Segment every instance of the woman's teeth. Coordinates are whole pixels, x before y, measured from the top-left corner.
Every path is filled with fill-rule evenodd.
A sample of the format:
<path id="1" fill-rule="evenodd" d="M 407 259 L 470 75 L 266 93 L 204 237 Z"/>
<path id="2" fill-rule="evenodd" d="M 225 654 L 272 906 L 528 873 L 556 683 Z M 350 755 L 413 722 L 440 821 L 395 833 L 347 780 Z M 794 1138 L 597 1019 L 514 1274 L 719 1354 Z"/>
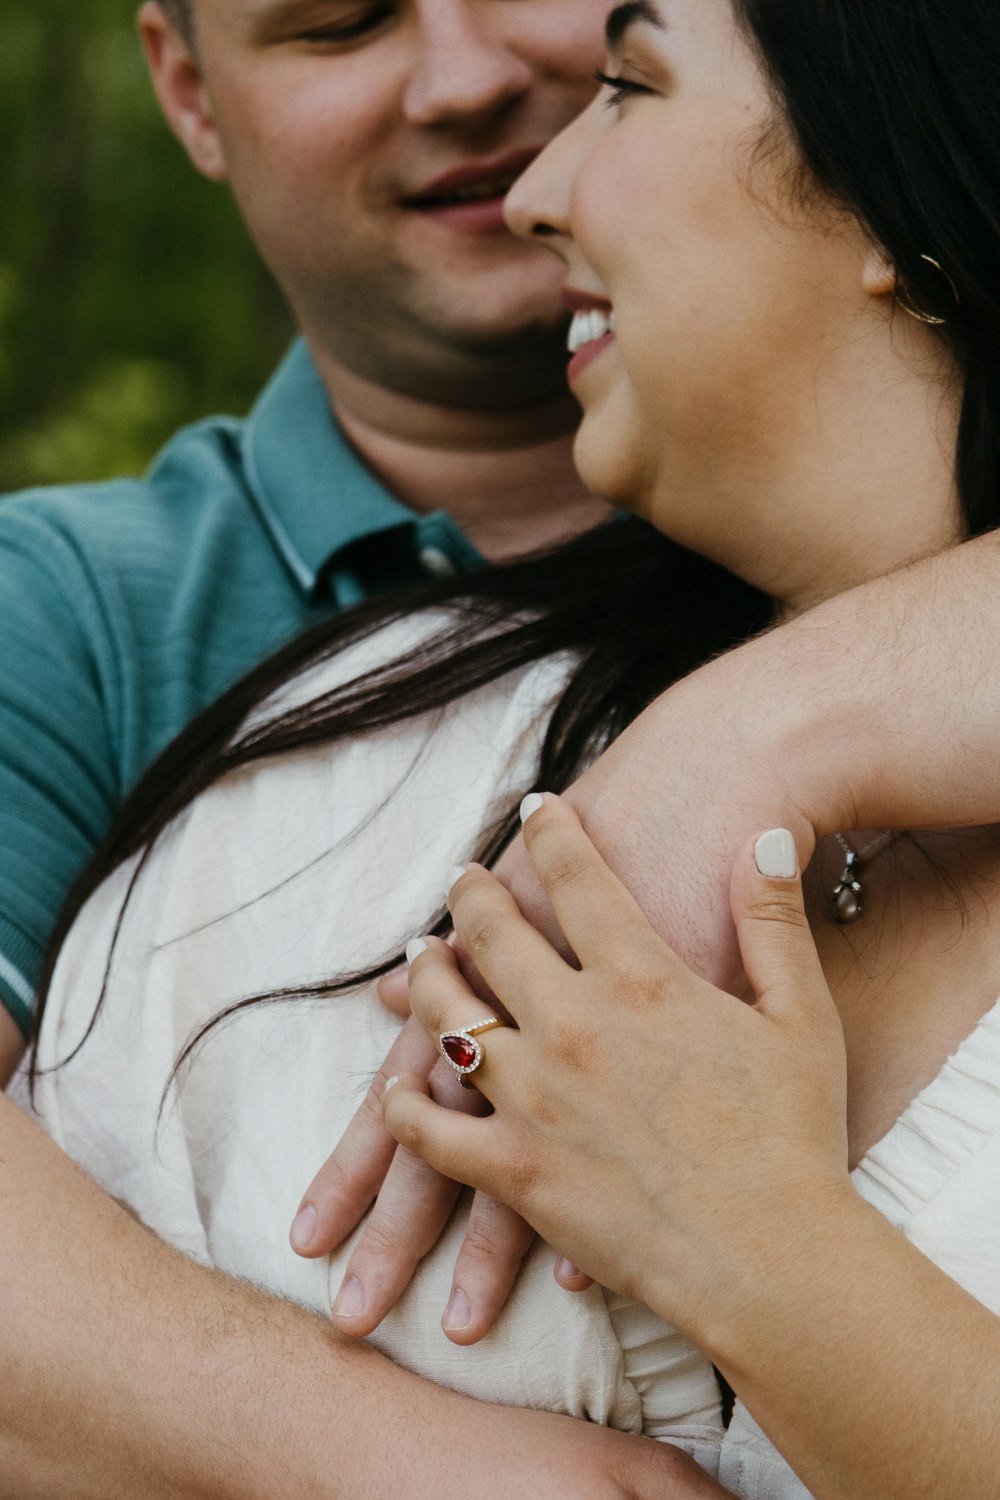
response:
<path id="1" fill-rule="evenodd" d="M 568 350 L 572 355 L 588 343 L 601 338 L 615 330 L 615 315 L 613 311 L 606 312 L 598 309 L 593 309 L 586 311 L 579 311 L 574 314 L 570 326 L 568 337 Z"/>

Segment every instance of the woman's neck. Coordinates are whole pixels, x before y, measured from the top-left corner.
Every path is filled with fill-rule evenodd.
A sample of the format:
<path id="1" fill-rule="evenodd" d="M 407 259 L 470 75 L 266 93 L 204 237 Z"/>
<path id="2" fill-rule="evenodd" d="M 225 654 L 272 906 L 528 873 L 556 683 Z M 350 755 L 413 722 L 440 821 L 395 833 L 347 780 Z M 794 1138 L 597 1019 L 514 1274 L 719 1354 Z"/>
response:
<path id="1" fill-rule="evenodd" d="M 799 613 L 842 591 L 953 545 L 963 533 L 954 472 L 961 396 L 946 352 L 938 340 L 910 320 L 890 317 L 888 324 L 813 357 L 802 370 L 778 371 L 760 423 L 745 441 L 738 463 L 729 464 L 728 492 L 720 503 L 746 523 L 729 538 L 730 555 L 717 558 L 780 601 L 784 613 Z"/>

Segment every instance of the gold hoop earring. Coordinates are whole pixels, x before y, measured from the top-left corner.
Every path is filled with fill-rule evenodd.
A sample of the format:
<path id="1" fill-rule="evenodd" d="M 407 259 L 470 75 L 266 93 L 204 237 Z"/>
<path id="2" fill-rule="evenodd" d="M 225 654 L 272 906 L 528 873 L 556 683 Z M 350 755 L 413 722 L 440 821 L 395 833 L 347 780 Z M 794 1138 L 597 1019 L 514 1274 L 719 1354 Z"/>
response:
<path id="1" fill-rule="evenodd" d="M 925 325 L 932 326 L 941 326 L 947 323 L 947 318 L 932 315 L 919 308 L 913 303 L 909 293 L 905 286 L 897 286 L 893 295 L 897 304 L 908 316 Z M 927 254 L 921 254 L 920 259 L 934 267 L 948 284 L 954 298 L 956 305 L 960 305 L 960 298 L 954 282 L 937 260 Z"/>

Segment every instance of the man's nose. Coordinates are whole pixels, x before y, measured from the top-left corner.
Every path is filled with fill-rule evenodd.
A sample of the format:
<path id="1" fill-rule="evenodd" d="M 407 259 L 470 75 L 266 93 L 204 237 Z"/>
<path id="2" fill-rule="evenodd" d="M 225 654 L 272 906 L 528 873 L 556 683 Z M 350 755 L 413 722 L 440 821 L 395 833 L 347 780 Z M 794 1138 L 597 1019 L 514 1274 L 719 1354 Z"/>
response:
<path id="1" fill-rule="evenodd" d="M 468 0 L 429 0 L 419 10 L 415 59 L 404 91 L 404 114 L 411 123 L 422 125 L 448 124 L 490 114 L 519 98 L 530 88 L 533 74 L 530 64 L 517 53 L 498 21 L 500 6 L 481 7 Z"/>

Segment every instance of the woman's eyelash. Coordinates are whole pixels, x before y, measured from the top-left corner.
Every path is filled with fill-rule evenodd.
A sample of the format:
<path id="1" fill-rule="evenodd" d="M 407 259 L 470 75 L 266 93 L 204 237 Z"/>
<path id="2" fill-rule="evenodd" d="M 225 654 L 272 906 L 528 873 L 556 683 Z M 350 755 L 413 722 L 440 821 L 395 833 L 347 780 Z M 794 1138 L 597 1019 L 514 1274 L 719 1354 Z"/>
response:
<path id="1" fill-rule="evenodd" d="M 651 89 L 644 85 L 622 76 L 609 75 L 598 69 L 594 76 L 600 84 L 611 90 L 609 98 L 605 101 L 608 108 L 612 108 L 618 105 L 631 95 L 646 93 L 652 93 Z"/>

